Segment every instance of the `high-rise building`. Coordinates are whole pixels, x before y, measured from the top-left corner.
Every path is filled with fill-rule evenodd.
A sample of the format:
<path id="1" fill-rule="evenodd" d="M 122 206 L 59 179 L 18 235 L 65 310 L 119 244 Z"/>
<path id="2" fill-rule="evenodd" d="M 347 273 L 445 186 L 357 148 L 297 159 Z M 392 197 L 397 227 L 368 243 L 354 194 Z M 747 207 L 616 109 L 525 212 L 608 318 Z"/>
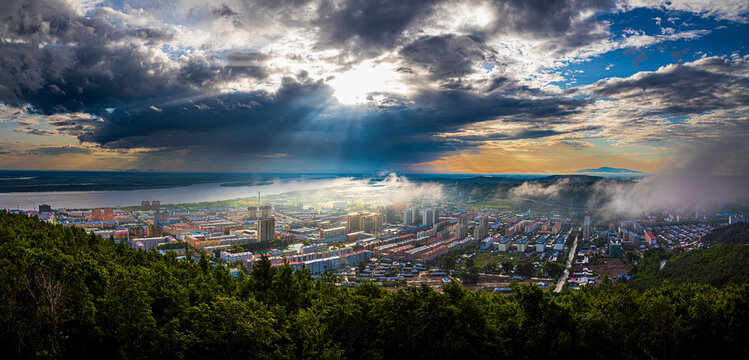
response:
<path id="1" fill-rule="evenodd" d="M 151 210 L 155 211 L 159 211 L 160 209 L 160 201 L 158 200 L 153 200 L 151 203 Z"/>
<path id="2" fill-rule="evenodd" d="M 396 211 L 395 206 L 391 205 L 389 205 L 385 207 L 384 212 L 385 218 L 385 222 L 390 224 L 394 224 L 396 220 Z"/>
<path id="3" fill-rule="evenodd" d="M 259 241 L 270 241 L 275 239 L 275 218 L 262 218 L 257 221 L 257 235 Z"/>
<path id="4" fill-rule="evenodd" d="M 359 231 L 369 232 L 373 232 L 378 230 L 381 226 L 381 215 L 376 213 L 365 213 L 361 214 L 359 227 Z"/>
<path id="5" fill-rule="evenodd" d="M 410 225 L 414 223 L 414 210 L 411 208 L 407 209 L 406 209 L 402 211 L 403 223 L 405 225 Z"/>
<path id="6" fill-rule="evenodd" d="M 268 205 L 262 205 L 264 206 L 260 206 L 259 211 L 260 212 L 259 217 L 262 218 L 270 218 L 272 215 L 272 207 Z"/>
<path id="7" fill-rule="evenodd" d="M 92 211 L 91 209 L 91 214 L 88 218 L 89 221 L 99 222 L 100 221 L 112 221 L 116 218 L 114 218 L 114 214 L 112 209 L 93 209 Z"/>
<path id="8" fill-rule="evenodd" d="M 347 229 L 348 233 L 351 233 L 361 231 L 360 227 L 361 223 L 361 219 L 362 215 L 359 213 L 354 212 L 352 213 L 348 213 L 347 216 Z"/>
<path id="9" fill-rule="evenodd" d="M 169 216 L 168 211 L 165 210 L 161 211 L 154 211 L 154 225 L 160 225 L 165 224 L 169 222 Z"/>
<path id="10" fill-rule="evenodd" d="M 433 214 L 434 210 L 431 208 L 426 208 L 422 209 L 422 225 L 430 225 L 433 218 Z"/>
<path id="11" fill-rule="evenodd" d="M 438 222 L 439 214 L 438 209 L 434 208 L 424 208 L 422 214 L 422 225 L 430 225 L 434 224 Z"/>
<path id="12" fill-rule="evenodd" d="M 43 205 L 39 205 L 39 213 L 50 213 L 51 211 L 51 206 L 46 204 L 41 204 Z"/>
<path id="13" fill-rule="evenodd" d="M 552 234 L 558 234 L 561 230 L 562 224 L 561 222 L 557 222 L 552 226 L 551 230 Z"/>
<path id="14" fill-rule="evenodd" d="M 478 223 L 474 229 L 474 239 L 477 240 L 481 240 L 485 239 L 488 235 L 488 216 L 481 216 Z"/>
<path id="15" fill-rule="evenodd" d="M 464 239 L 468 234 L 468 226 L 463 224 L 457 224 L 454 228 L 454 237 L 457 239 Z"/>
<path id="16" fill-rule="evenodd" d="M 146 200 L 143 200 L 141 203 L 141 211 L 149 211 L 151 210 L 151 206 L 150 201 Z"/>
<path id="17" fill-rule="evenodd" d="M 347 215 L 347 229 L 348 233 L 358 232 L 359 231 L 369 232 L 373 232 L 381 228 L 382 224 L 382 215 L 377 213 L 365 212 L 353 212 L 348 214 Z"/>
<path id="18" fill-rule="evenodd" d="M 248 206 L 248 216 L 249 220 L 253 220 L 257 219 L 258 215 L 258 207 L 254 206 L 250 206 L 249 208 Z"/>
<path id="19" fill-rule="evenodd" d="M 586 243 L 590 241 L 590 230 L 591 232 L 590 225 L 590 218 L 589 216 L 585 216 L 585 218 L 583 228 L 583 234 L 584 240 Z"/>

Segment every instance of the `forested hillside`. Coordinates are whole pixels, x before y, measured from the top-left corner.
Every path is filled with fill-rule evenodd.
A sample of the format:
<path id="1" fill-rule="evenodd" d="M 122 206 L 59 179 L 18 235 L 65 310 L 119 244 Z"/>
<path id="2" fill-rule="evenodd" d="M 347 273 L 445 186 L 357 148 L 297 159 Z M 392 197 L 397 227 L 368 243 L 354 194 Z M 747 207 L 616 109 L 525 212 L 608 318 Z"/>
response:
<path id="1" fill-rule="evenodd" d="M 641 262 L 631 269 L 630 273 L 633 277 L 630 281 L 630 285 L 636 288 L 647 288 L 660 285 L 664 280 L 676 284 L 688 282 L 709 284 L 720 287 L 735 283 L 749 283 L 749 245 L 717 245 L 709 248 L 705 248 L 679 253 L 669 258 L 659 249 L 649 251 Z M 662 259 L 667 261 L 661 270 L 660 263 Z"/>
<path id="2" fill-rule="evenodd" d="M 623 286 L 593 291 L 583 290 L 555 296 L 536 287 L 519 287 L 512 296 L 467 292 L 456 284 L 446 285 L 441 294 L 426 286 L 391 292 L 369 283 L 353 289 L 335 287 L 329 279 L 314 279 L 305 271 L 294 273 L 289 267 L 271 268 L 268 261 L 255 267 L 250 276 L 231 277 L 226 269 L 209 266 L 207 260 L 194 263 L 152 252 L 142 252 L 68 228 L 49 225 L 22 215 L 0 214 L 0 346 L 2 355 L 21 358 L 142 359 L 155 358 L 286 359 L 297 358 L 398 359 L 402 358 L 453 359 L 630 358 L 748 358 L 749 314 L 749 284 L 730 285 L 720 289 L 707 285 L 682 284 L 639 292 Z"/>
<path id="3" fill-rule="evenodd" d="M 702 239 L 703 243 L 711 245 L 726 244 L 749 244 L 749 222 L 741 222 L 714 229 Z"/>

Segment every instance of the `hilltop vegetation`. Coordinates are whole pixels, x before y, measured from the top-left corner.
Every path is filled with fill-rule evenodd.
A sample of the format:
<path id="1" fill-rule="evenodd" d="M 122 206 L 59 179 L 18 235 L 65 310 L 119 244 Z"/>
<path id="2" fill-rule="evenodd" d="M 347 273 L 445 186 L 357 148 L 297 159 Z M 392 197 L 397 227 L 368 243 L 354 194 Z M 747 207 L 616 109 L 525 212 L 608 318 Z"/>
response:
<path id="1" fill-rule="evenodd" d="M 749 244 L 749 222 L 741 222 L 714 229 L 702 239 L 703 243 L 711 245 L 724 244 Z"/>
<path id="2" fill-rule="evenodd" d="M 671 261 L 667 262 L 659 275 L 663 278 L 675 283 L 692 282 L 706 283 L 720 287 L 732 283 L 744 283 L 749 281 L 749 246 L 739 245 L 722 245 L 714 247 L 681 253 L 674 256 Z"/>
<path id="3" fill-rule="evenodd" d="M 674 284 L 678 284 L 687 282 L 709 284 L 720 287 L 735 283 L 749 283 L 749 245 L 744 245 L 749 243 L 749 223 L 742 222 L 715 229 L 702 238 L 702 243 L 710 247 L 697 249 L 686 252 L 680 252 L 673 255 L 668 254 L 661 248 L 648 250 L 641 261 L 630 269 L 629 274 L 634 277 L 627 283 L 632 287 L 642 289 L 659 286 L 666 281 Z M 666 262 L 661 270 L 661 260 Z"/>
<path id="4" fill-rule="evenodd" d="M 630 285 L 639 288 L 647 288 L 661 285 L 665 281 L 676 284 L 688 282 L 710 284 L 714 286 L 721 287 L 734 283 L 749 283 L 749 245 L 720 245 L 712 247 L 693 250 L 676 254 L 668 258 L 664 251 L 653 250 L 649 251 L 639 264 L 630 269 L 630 273 L 633 277 L 630 281 Z M 667 260 L 664 266 L 660 270 L 660 260 Z"/>
<path id="5" fill-rule="evenodd" d="M 426 286 L 391 292 L 368 282 L 353 289 L 336 287 L 330 277 L 315 279 L 305 271 L 293 272 L 290 267 L 273 268 L 264 260 L 247 276 L 232 277 L 224 267 L 211 267 L 204 257 L 198 262 L 180 261 L 153 251 L 143 252 L 69 228 L 51 225 L 26 216 L 0 213 L 0 325 L 0 351 L 10 358 L 77 358 L 134 359 L 163 358 L 191 359 L 212 358 L 324 359 L 463 358 L 472 359 L 495 358 L 532 359 L 577 357 L 594 359 L 609 357 L 626 359 L 677 358 L 748 358 L 749 349 L 745 340 L 749 334 L 749 284 L 732 284 L 721 289 L 708 285 L 667 286 L 642 292 L 621 286 L 556 295 L 533 286 L 521 286 L 510 296 L 468 292 L 455 283 L 444 286 L 442 294 Z"/>

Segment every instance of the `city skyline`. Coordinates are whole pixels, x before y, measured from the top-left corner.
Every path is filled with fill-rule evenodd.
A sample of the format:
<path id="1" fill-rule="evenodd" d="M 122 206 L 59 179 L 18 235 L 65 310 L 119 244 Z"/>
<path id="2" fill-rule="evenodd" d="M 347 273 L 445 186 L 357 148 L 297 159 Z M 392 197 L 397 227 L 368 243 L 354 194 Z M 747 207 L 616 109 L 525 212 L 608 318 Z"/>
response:
<path id="1" fill-rule="evenodd" d="M 712 168 L 718 173 L 745 173 L 749 125 L 749 54 L 744 34 L 749 33 L 749 3 L 742 1 L 501 1 L 454 1 L 398 2 L 378 1 L 204 2 L 189 0 L 162 1 L 8 1 L 8 14 L 0 23 L 0 169 L 284 173 L 374 173 L 385 170 L 402 173 L 567 174 L 583 169 L 610 167 L 653 173 L 702 157 L 703 149 L 740 165 Z"/>

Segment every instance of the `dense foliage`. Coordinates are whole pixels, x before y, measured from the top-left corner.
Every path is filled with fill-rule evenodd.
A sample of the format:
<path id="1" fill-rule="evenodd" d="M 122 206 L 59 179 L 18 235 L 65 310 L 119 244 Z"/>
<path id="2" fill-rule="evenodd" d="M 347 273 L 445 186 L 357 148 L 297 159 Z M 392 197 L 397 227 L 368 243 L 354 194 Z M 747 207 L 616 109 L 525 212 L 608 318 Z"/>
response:
<path id="1" fill-rule="evenodd" d="M 630 274 L 634 276 L 630 281 L 630 285 L 639 288 L 646 288 L 660 285 L 664 281 L 676 284 L 688 282 L 706 283 L 719 287 L 734 283 L 749 283 L 749 245 L 719 245 L 716 246 L 678 253 L 669 258 L 662 249 L 648 251 L 642 261 L 631 269 Z M 661 269 L 661 260 L 666 262 Z"/>
<path id="2" fill-rule="evenodd" d="M 241 244 L 237 244 L 233 246 L 233 250 L 239 252 L 261 252 L 270 250 L 270 249 L 287 247 L 290 244 L 288 240 L 284 239 L 278 239 L 277 239 L 246 243 Z"/>
<path id="3" fill-rule="evenodd" d="M 702 242 L 710 245 L 725 244 L 749 244 L 749 222 L 741 222 L 714 229 L 702 239 Z"/>
<path id="4" fill-rule="evenodd" d="M 181 249 L 185 249 L 189 247 L 188 243 L 183 241 L 176 241 L 178 242 L 173 242 L 161 244 L 156 247 L 157 249 L 162 250 L 170 250 Z"/>
<path id="5" fill-rule="evenodd" d="M 601 290 L 580 290 L 557 296 L 533 286 L 521 286 L 510 296 L 470 292 L 451 282 L 439 293 L 425 285 L 392 292 L 369 283 L 351 289 L 334 286 L 330 278 L 313 279 L 306 271 L 294 272 L 288 267 L 272 268 L 267 260 L 259 263 L 248 276 L 232 277 L 224 267 L 211 267 L 204 257 L 199 262 L 181 261 L 153 252 L 138 251 L 79 230 L 46 224 L 34 218 L 0 213 L 0 272 L 4 281 L 0 285 L 0 349 L 9 357 L 90 358 L 222 358 L 350 358 L 375 359 L 422 358 L 506 358 L 525 359 L 548 358 L 748 358 L 749 352 L 745 339 L 749 336 L 749 284 L 733 285 L 720 289 L 707 285 L 686 284 L 676 287 L 669 285 L 641 292 L 622 286 Z"/>

